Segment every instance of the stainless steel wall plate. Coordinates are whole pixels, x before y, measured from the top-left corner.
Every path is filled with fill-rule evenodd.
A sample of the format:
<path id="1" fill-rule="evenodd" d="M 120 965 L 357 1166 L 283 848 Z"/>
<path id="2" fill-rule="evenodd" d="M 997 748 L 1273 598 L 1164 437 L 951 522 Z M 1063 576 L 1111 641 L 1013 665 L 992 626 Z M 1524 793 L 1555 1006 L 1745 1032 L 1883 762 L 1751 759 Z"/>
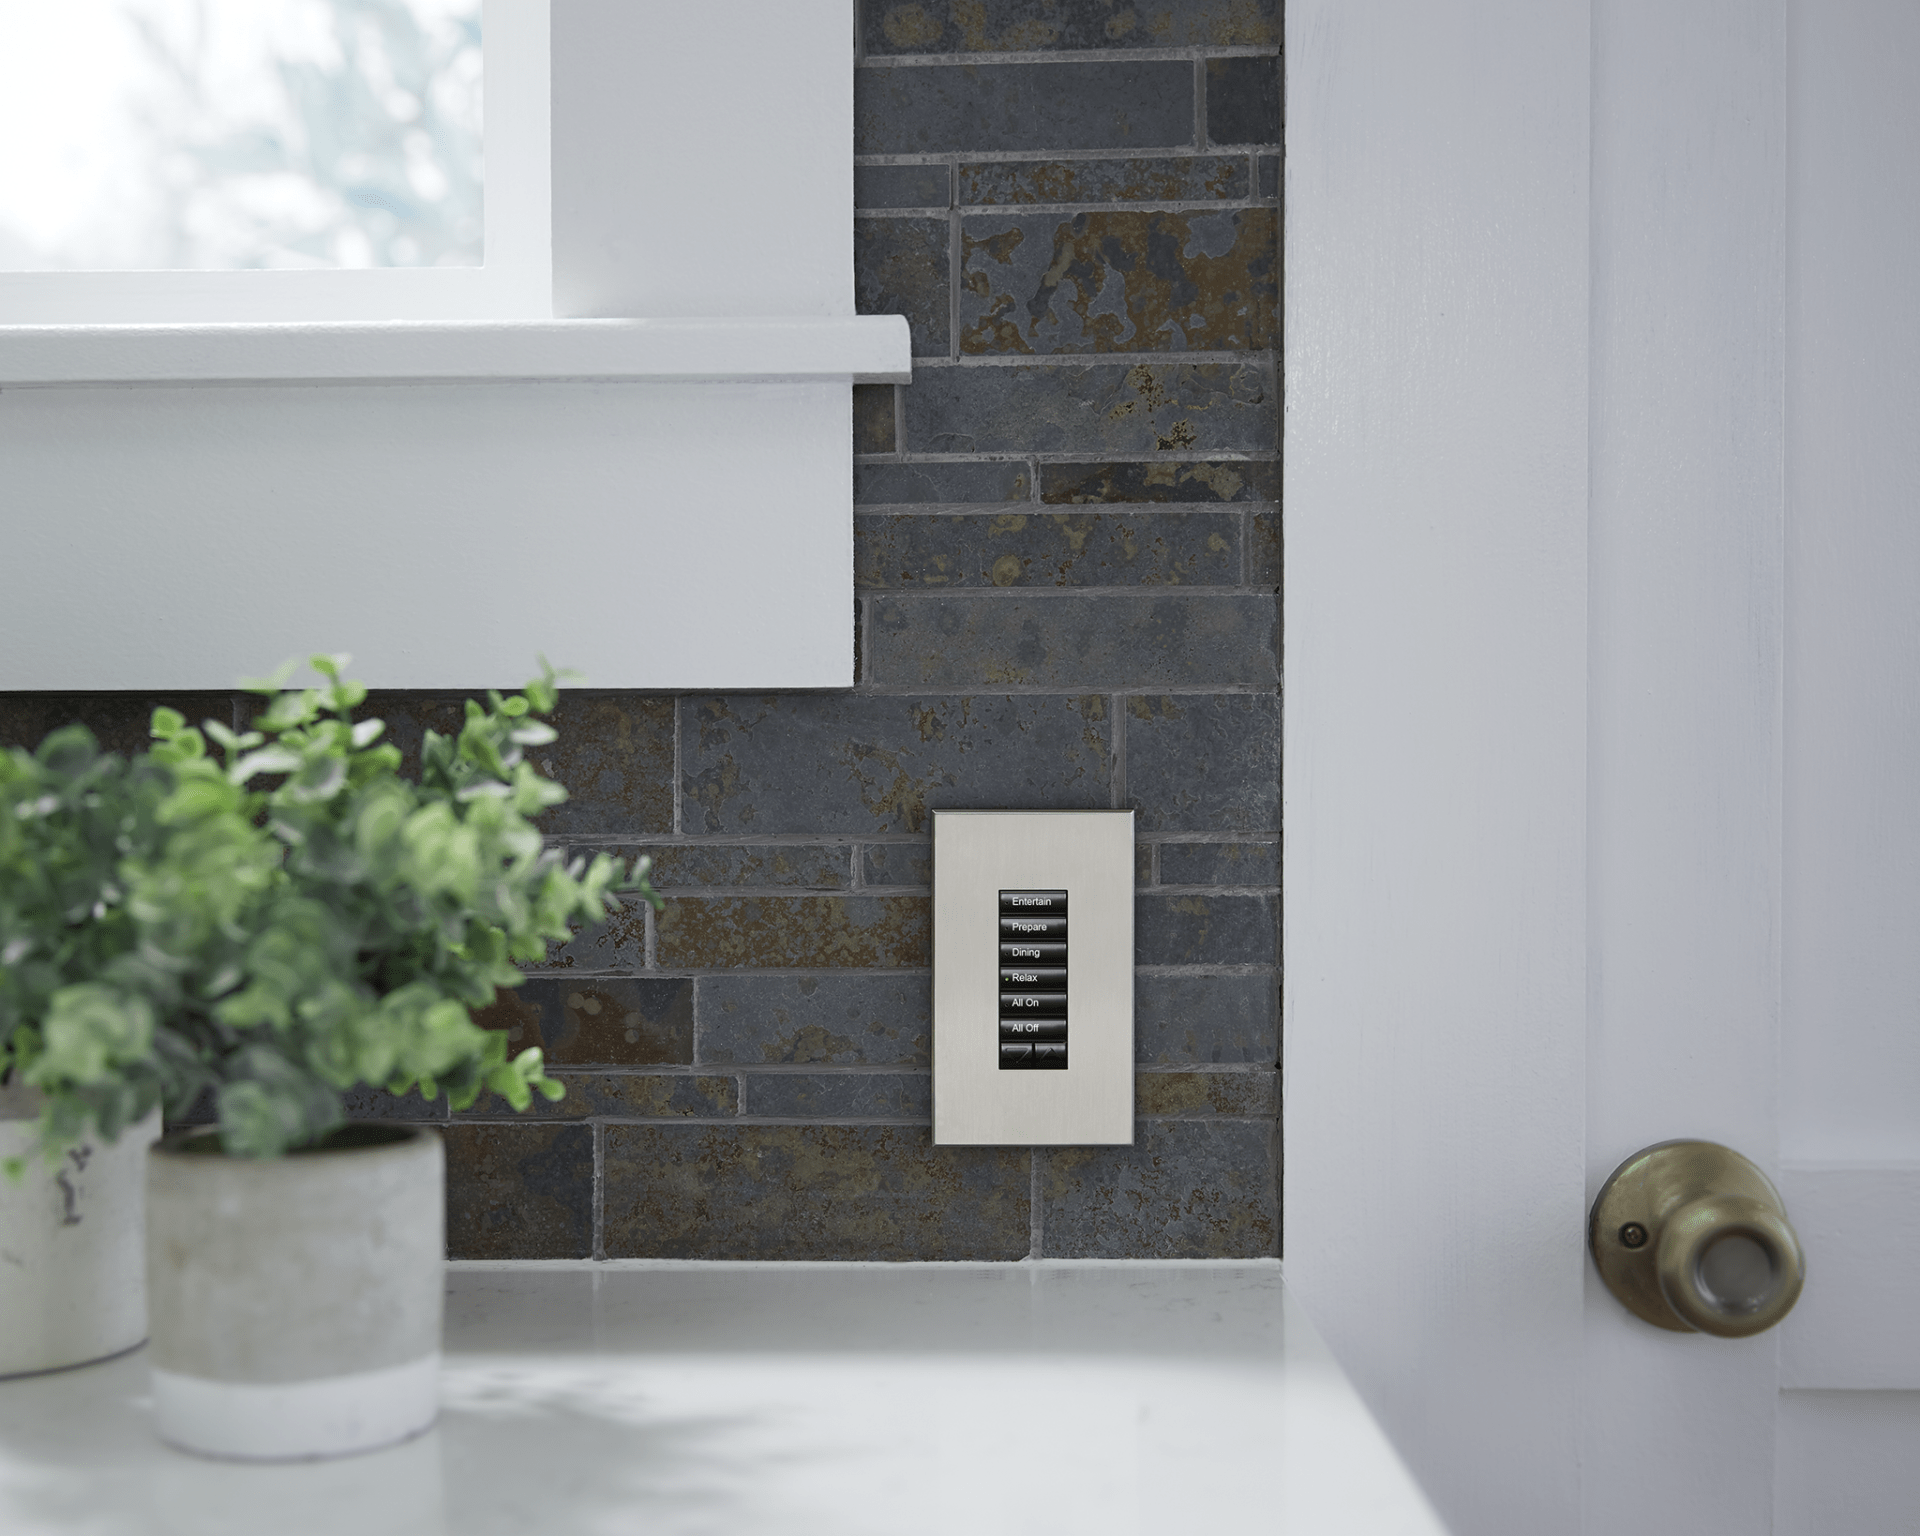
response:
<path id="1" fill-rule="evenodd" d="M 933 1140 L 942 1145 L 1120 1145 L 1134 1141 L 1133 977 L 1134 841 L 1132 811 L 935 811 L 933 826 Z"/>

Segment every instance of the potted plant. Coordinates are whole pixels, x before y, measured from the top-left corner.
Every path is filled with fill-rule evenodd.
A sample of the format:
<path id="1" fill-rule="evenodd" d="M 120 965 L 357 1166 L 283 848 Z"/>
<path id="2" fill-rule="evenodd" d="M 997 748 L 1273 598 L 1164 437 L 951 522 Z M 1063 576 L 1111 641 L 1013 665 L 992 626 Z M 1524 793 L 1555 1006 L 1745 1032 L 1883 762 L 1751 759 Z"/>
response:
<path id="1" fill-rule="evenodd" d="M 60 1368 L 118 1353 L 146 1337 L 141 1221 L 147 1147 L 159 1134 L 163 1078 L 153 1055 L 156 1020 L 219 980 L 236 945 L 230 919 L 271 877 L 275 859 L 232 796 L 183 795 L 172 772 L 144 755 L 129 761 L 101 751 L 91 734 L 78 725 L 52 733 L 37 749 L 0 752 L 0 1155 L 8 1176 L 0 1181 L 0 1375 Z"/>
<path id="2" fill-rule="evenodd" d="M 436 1133 L 415 1125 L 347 1122 L 341 1094 L 363 1084 L 466 1106 L 487 1090 L 524 1109 L 534 1093 L 560 1098 L 536 1046 L 509 1057 L 504 1035 L 476 1027 L 469 1016 L 578 925 L 602 921 L 627 888 L 658 904 L 641 860 L 630 874 L 608 856 L 569 864 L 545 846 L 533 818 L 566 795 L 527 761 L 526 748 L 551 741 L 556 678 L 549 669 L 520 695 L 469 702 L 457 737 L 426 732 L 415 781 L 378 720 L 353 718 L 367 691 L 339 674 L 345 658 L 314 657 L 321 687 L 282 689 L 287 674 L 249 686 L 269 699 L 253 730 L 195 729 L 168 709 L 154 714 L 155 761 L 175 776 L 177 796 L 236 807 L 271 863 L 271 878 L 247 893 L 229 928 L 239 941 L 217 983 L 155 1021 L 149 1058 L 174 1108 L 210 1092 L 217 1123 L 164 1138 L 149 1155 L 147 1261 L 156 1420 L 163 1438 L 194 1451 L 266 1459 L 344 1454 L 401 1439 L 430 1425 L 436 1409 L 444 1244 L 442 1151 Z M 97 1072 L 38 1073 L 49 1095 L 79 1094 L 117 1070 L 102 1061 Z"/>

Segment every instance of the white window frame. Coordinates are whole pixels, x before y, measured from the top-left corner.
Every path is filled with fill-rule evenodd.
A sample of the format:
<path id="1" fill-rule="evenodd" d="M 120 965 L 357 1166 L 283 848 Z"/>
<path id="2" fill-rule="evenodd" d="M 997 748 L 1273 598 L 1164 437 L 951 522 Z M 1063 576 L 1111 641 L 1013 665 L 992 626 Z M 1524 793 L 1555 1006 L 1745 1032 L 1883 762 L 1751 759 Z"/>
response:
<path id="1" fill-rule="evenodd" d="M 14 579 L 0 614 L 0 689 L 218 689 L 287 655 L 346 648 L 374 687 L 456 688 L 517 683 L 540 651 L 599 687 L 667 690 L 849 687 L 853 679 L 851 384 L 910 380 L 910 341 L 904 319 L 853 314 L 851 0 L 742 0 L 728 9 L 654 0 L 511 0 L 505 15 L 549 23 L 511 51 L 538 84 L 498 103 L 496 0 L 488 0 L 488 264 L 524 248 L 496 311 L 294 314 L 275 307 L 208 317 L 194 294 L 269 292 L 268 279 L 428 281 L 472 275 L 454 272 L 72 274 L 123 303 L 0 326 L 0 530 Z M 541 213 L 495 235 L 496 110 L 532 112 L 536 94 L 550 109 L 524 141 L 520 185 Z M 708 69 L 725 69 L 730 103 L 715 112 Z"/>
<path id="2" fill-rule="evenodd" d="M 483 0 L 485 173 L 483 264 L 470 267 L 223 271 L 179 270 L 0 272 L 0 325 L 441 321 L 550 318 L 552 311 L 549 0 Z"/>

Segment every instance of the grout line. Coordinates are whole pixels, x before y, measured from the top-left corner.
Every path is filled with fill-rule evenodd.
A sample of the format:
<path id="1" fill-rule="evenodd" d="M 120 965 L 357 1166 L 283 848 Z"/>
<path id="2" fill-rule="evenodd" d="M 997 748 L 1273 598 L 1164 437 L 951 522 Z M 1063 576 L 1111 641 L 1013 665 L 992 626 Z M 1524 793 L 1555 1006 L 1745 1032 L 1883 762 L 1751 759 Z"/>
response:
<path id="1" fill-rule="evenodd" d="M 645 970 L 652 971 L 658 969 L 656 914 L 650 903 L 642 903 L 643 911 L 643 966 Z"/>
<path id="2" fill-rule="evenodd" d="M 1197 151 L 1189 144 L 1146 146 L 1122 146 L 1087 149 L 1000 150 L 947 150 L 910 153 L 856 154 L 853 158 L 856 168 L 871 168 L 900 165 L 933 165 L 951 161 L 959 165 L 1035 164 L 1050 163 L 1091 163 L 1110 161 L 1186 160 L 1200 158 L 1233 158 L 1244 153 L 1277 153 L 1278 144 L 1258 144 Z M 968 208 L 1019 206 L 959 203 L 957 184 L 953 194 L 956 205 Z"/>
<path id="3" fill-rule="evenodd" d="M 1207 148 L 1206 122 L 1206 63 L 1204 59 L 1196 55 L 1194 59 L 1194 83 L 1193 88 L 1194 110 L 1194 144 L 1197 153 Z"/>
<path id="4" fill-rule="evenodd" d="M 893 458 L 896 462 L 905 451 L 906 437 L 906 416 L 905 394 L 906 386 L 897 384 L 893 386 L 894 396 L 894 437 Z"/>
<path id="5" fill-rule="evenodd" d="M 1166 212 L 1271 211 L 1255 194 L 1242 198 L 1145 198 L 1124 200 L 971 204 L 949 209 L 929 207 L 862 208 L 855 211 L 855 219 L 929 219 L 954 214 L 962 218 L 1009 218 L 1029 215 L 1060 216 L 1089 212 Z"/>
<path id="6" fill-rule="evenodd" d="M 593 1259 L 605 1259 L 605 1158 L 604 1153 L 605 1131 L 604 1125 L 595 1123 L 590 1125 L 593 1149 L 593 1178 L 590 1249 Z"/>
<path id="7" fill-rule="evenodd" d="M 1106 352 L 1069 352 L 949 355 L 917 354 L 912 359 L 914 367 L 1065 368 L 1160 366 L 1270 365 L 1274 354 L 1271 348 L 1173 351 Z M 1224 450 L 1227 454 L 1250 458 L 1273 458 L 1275 450 Z M 1157 459 L 1170 456 L 1152 450 L 1140 450 L 1133 456 Z M 1190 457 L 1209 458 L 1209 450 L 1188 450 Z M 1116 453 L 1109 453 L 1108 458 L 1121 457 Z"/>
<path id="8" fill-rule="evenodd" d="M 861 844 L 851 844 L 850 877 L 850 890 L 861 891 L 868 889 L 864 876 L 864 850 Z"/>
<path id="9" fill-rule="evenodd" d="M 1256 45 L 1224 45 L 1196 44 L 1157 47 L 1048 50 L 965 51 L 948 54 L 883 54 L 861 59 L 860 67 L 873 69 L 927 67 L 939 67 L 972 69 L 997 64 L 1084 64 L 1202 60 L 1208 57 L 1281 57 L 1282 45 L 1278 42 Z"/>
<path id="10" fill-rule="evenodd" d="M 1034 457 L 1029 457 L 1026 461 L 1029 483 L 1029 500 L 1036 506 L 1046 505 L 1041 499 L 1042 495 L 1040 461 Z"/>
<path id="11" fill-rule="evenodd" d="M 1113 771 L 1110 786 L 1110 806 L 1115 809 L 1124 809 L 1126 805 L 1126 734 L 1122 694 L 1108 694 L 1108 708 L 1112 723 L 1111 732 L 1113 744 Z"/>
<path id="12" fill-rule="evenodd" d="M 1239 555 L 1240 580 L 1242 585 L 1250 585 L 1252 581 L 1251 563 L 1253 544 L 1252 533 L 1253 521 L 1255 514 L 1251 507 L 1243 504 L 1239 540 L 1240 544 Z"/>
<path id="13" fill-rule="evenodd" d="M 1030 1150 L 1030 1259 L 1039 1260 L 1043 1254 L 1043 1218 L 1042 1185 L 1040 1162 L 1042 1154 L 1038 1147 Z"/>
<path id="14" fill-rule="evenodd" d="M 949 358 L 957 360 L 959 356 L 963 244 L 961 217 L 956 204 L 946 215 L 949 227 Z M 949 165 L 949 177 L 957 180 L 957 166 Z M 950 190 L 950 203 L 954 197 Z"/>
<path id="15" fill-rule="evenodd" d="M 683 696 L 676 695 L 673 700 L 674 724 L 673 734 L 672 787 L 672 830 L 677 835 L 683 832 L 682 799 L 682 734 Z"/>

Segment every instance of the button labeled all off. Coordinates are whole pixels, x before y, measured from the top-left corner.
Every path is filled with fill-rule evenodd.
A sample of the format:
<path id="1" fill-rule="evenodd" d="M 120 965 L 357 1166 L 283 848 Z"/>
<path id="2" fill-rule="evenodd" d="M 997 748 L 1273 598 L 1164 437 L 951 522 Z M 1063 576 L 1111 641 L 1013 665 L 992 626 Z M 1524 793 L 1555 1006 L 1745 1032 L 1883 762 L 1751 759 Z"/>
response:
<path id="1" fill-rule="evenodd" d="M 1067 1037 L 1067 1021 L 1063 1018 L 1002 1018 L 999 1022 L 999 1035 L 1002 1040 L 1050 1041 L 1064 1041 Z"/>
<path id="2" fill-rule="evenodd" d="M 1066 916 L 1068 893 L 1064 890 L 1036 890 L 1032 891 L 1002 890 L 999 894 L 999 907 L 1002 915 Z"/>

